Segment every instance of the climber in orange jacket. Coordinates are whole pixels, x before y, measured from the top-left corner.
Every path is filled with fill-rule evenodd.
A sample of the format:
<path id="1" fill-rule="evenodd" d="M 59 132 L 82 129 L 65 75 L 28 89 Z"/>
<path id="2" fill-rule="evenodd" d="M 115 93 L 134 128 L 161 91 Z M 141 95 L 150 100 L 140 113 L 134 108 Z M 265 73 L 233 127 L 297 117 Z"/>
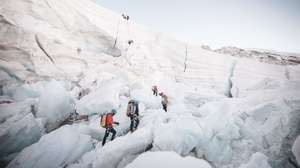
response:
<path id="1" fill-rule="evenodd" d="M 114 109 L 113 108 L 111 112 L 107 114 L 105 123 L 105 127 L 106 129 L 104 137 L 102 141 L 102 146 L 104 146 L 106 142 L 106 140 L 109 135 L 109 133 L 112 133 L 111 141 L 112 140 L 114 139 L 116 134 L 116 130 L 113 128 L 113 124 L 115 124 L 119 125 L 119 123 L 118 122 L 114 122 L 113 117 L 113 116 L 118 112 Z"/>

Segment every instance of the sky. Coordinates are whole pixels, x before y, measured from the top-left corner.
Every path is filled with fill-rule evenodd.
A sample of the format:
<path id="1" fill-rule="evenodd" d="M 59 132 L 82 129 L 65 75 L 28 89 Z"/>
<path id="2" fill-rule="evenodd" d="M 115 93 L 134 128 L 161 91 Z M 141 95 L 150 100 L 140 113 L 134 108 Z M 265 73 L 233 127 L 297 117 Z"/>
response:
<path id="1" fill-rule="evenodd" d="M 143 25 L 149 29 L 170 35 L 179 40 L 194 44 L 206 44 L 213 48 L 219 48 L 223 46 L 234 46 L 244 48 L 250 48 L 271 49 L 279 51 L 292 52 L 300 53 L 300 0 L 97 0 L 100 5 L 118 13 L 126 13 L 135 22 Z"/>

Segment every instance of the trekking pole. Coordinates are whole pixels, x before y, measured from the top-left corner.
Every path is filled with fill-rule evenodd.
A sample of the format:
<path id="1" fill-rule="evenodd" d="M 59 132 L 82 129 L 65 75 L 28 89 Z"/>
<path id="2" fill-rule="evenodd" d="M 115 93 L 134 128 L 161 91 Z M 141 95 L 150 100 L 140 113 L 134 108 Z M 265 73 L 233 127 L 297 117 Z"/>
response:
<path id="1" fill-rule="evenodd" d="M 120 17 L 118 20 L 117 26 L 116 35 L 114 43 L 113 48 L 115 48 L 118 38 L 119 31 Z"/>
<path id="2" fill-rule="evenodd" d="M 185 47 L 185 54 L 184 67 L 184 71 L 182 72 L 185 72 L 187 67 L 187 62 L 188 48 L 188 44 L 186 44 Z"/>

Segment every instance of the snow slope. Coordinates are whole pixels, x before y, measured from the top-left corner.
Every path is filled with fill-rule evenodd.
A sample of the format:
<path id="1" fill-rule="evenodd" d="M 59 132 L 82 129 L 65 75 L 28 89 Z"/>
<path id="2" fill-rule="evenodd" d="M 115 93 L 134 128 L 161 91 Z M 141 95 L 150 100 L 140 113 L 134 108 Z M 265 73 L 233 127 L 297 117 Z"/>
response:
<path id="1" fill-rule="evenodd" d="M 235 47 L 221 47 L 223 48 L 212 50 L 218 53 L 227 54 L 237 57 L 244 57 L 254 59 L 258 61 L 267 63 L 271 64 L 290 65 L 296 65 L 300 63 L 300 54 L 295 53 L 291 53 L 279 52 L 271 50 L 255 49 L 242 49 Z M 205 49 L 210 50 L 212 49 L 206 47 L 204 46 Z"/>
<path id="2" fill-rule="evenodd" d="M 108 167 L 144 166 L 157 159 L 156 153 L 171 151 L 178 154 L 165 154 L 165 158 L 178 158 L 178 164 L 185 164 L 187 158 L 207 167 L 240 167 L 255 168 L 259 162 L 266 167 L 291 167 L 288 158 L 292 158 L 291 147 L 300 129 L 299 123 L 300 115 L 300 66 L 267 64 L 248 59 L 228 56 L 203 49 L 199 46 L 184 43 L 160 33 L 152 32 L 130 20 L 126 21 L 119 15 L 101 7 L 89 0 L 28 0 L 19 0 L 15 1 L 1 0 L 0 13 L 0 100 L 8 99 L 13 102 L 0 104 L 1 133 L 0 156 L 1 165 L 12 167 Z M 99 115 L 107 112 L 112 108 L 119 110 L 114 119 L 121 124 L 116 127 L 118 138 L 102 147 L 101 142 L 105 130 L 99 126 Z M 128 133 L 129 121 L 125 114 L 127 103 L 131 98 L 139 100 L 141 122 L 138 130 L 132 134 Z M 169 98 L 170 103 L 167 114 L 162 110 L 159 97 L 152 96 L 151 87 L 155 83 Z M 75 123 L 70 126 L 62 126 L 64 120 L 75 110 L 80 114 L 89 115 L 89 121 Z M 148 153 L 141 154 L 150 149 L 154 156 Z M 134 41 L 131 45 L 127 44 L 129 39 Z"/>

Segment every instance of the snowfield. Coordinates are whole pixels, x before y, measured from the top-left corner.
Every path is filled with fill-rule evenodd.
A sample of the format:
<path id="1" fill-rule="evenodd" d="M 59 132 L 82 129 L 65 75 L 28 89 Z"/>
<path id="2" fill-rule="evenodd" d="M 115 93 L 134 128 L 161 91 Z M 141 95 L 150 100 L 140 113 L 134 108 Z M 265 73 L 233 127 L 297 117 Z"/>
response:
<path id="1" fill-rule="evenodd" d="M 120 15 L 103 8 L 90 0 L 29 0 L 1 0 L 0 13 L 0 167 L 17 168 L 38 168 L 42 167 L 53 168 L 145 168 L 149 167 L 250 168 L 293 168 L 299 161 L 300 110 L 300 65 L 281 65 L 271 62 L 263 63 L 250 58 L 234 57 L 207 50 L 199 46 L 177 41 L 161 33 L 156 33 L 149 30 L 131 20 L 124 20 Z M 121 124 L 116 126 L 117 136 L 115 140 L 108 141 L 103 148 L 101 144 L 105 129 L 100 126 L 100 115 L 108 112 L 113 108 L 119 112 L 113 118 Z M 130 119 L 126 116 L 127 104 L 130 99 L 139 101 L 140 117 L 140 125 L 134 133 L 129 132 Z M 159 90 L 165 93 L 169 98 L 168 112 L 163 111 L 160 97 L 153 96 L 150 88 L 156 84 Z M 88 120 L 73 121 L 67 120 L 76 110 L 78 114 L 87 116 Z M 128 44 L 128 40 L 133 40 L 132 44 Z"/>

